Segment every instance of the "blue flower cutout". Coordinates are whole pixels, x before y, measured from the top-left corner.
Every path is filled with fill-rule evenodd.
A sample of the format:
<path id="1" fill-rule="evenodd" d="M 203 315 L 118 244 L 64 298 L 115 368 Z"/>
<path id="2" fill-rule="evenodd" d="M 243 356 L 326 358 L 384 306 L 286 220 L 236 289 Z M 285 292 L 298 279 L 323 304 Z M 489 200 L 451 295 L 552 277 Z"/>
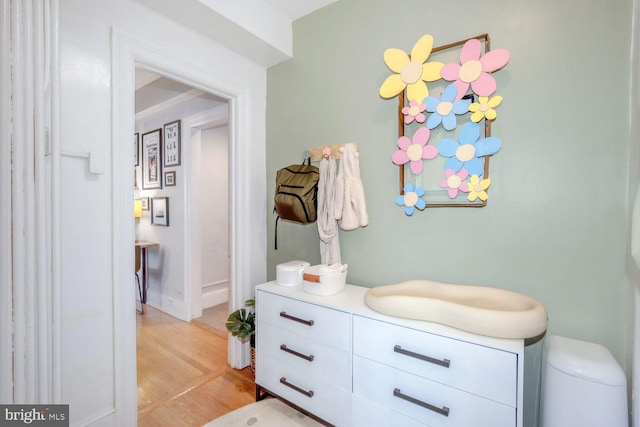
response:
<path id="1" fill-rule="evenodd" d="M 449 84 L 443 92 L 440 99 L 430 96 L 426 98 L 421 102 L 427 106 L 426 111 L 432 113 L 429 118 L 426 125 L 429 129 L 433 129 L 442 123 L 443 128 L 448 131 L 455 129 L 457 124 L 456 115 L 467 114 L 471 100 L 467 99 L 455 100 L 458 88 L 453 84 Z"/>
<path id="2" fill-rule="evenodd" d="M 444 169 L 452 169 L 457 173 L 463 166 L 468 172 L 469 176 L 476 175 L 481 176 L 484 172 L 484 160 L 482 157 L 494 154 L 501 148 L 501 140 L 495 137 L 489 137 L 478 140 L 480 133 L 480 127 L 478 123 L 468 122 L 462 128 L 458 136 L 459 142 L 449 139 L 443 139 L 437 143 L 437 147 L 440 155 L 450 158 L 445 162 Z"/>
<path id="3" fill-rule="evenodd" d="M 425 189 L 422 187 L 416 187 L 415 190 L 411 183 L 406 183 L 404 186 L 404 195 L 401 195 L 396 198 L 395 203 L 400 206 L 405 206 L 405 214 L 410 216 L 414 213 L 415 209 L 423 210 L 426 206 L 426 202 L 422 198 L 425 193 Z"/>

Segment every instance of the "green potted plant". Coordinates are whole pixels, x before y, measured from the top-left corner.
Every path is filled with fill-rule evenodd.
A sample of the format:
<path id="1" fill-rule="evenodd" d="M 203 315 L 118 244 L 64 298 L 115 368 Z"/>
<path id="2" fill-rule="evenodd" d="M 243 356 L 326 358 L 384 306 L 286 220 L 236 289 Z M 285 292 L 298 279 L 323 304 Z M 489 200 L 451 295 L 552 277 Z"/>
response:
<path id="1" fill-rule="evenodd" d="M 245 306 L 248 308 L 241 308 L 229 314 L 225 325 L 228 331 L 243 342 L 250 341 L 251 353 L 251 368 L 252 372 L 255 372 L 255 298 L 251 298 L 245 301 Z"/>

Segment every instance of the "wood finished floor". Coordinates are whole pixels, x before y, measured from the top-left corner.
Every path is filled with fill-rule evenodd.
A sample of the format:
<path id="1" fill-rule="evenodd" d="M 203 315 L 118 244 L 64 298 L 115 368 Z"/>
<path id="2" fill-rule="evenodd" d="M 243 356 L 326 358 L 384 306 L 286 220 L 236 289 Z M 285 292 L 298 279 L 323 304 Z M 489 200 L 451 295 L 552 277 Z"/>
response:
<path id="1" fill-rule="evenodd" d="M 235 409 L 255 401 L 255 386 L 254 377 L 249 368 L 238 370 L 230 368 L 227 363 L 227 334 L 198 322 L 184 322 L 146 305 L 145 315 L 137 315 L 137 341 L 138 427 L 183 427 L 200 426 Z"/>
<path id="2" fill-rule="evenodd" d="M 226 333 L 226 329 L 225 325 L 229 310 L 226 302 L 222 304 L 203 309 L 202 316 L 193 320 L 206 325 L 223 332 Z"/>

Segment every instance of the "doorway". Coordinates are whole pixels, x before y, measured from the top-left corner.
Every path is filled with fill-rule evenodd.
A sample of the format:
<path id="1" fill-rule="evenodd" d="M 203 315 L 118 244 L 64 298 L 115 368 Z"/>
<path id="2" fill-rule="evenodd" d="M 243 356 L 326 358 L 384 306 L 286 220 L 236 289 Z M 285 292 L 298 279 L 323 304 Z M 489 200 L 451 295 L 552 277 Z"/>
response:
<path id="1" fill-rule="evenodd" d="M 145 313 L 137 317 L 137 397 L 138 425 L 164 425 L 179 416 L 183 425 L 200 425 L 236 406 L 252 401 L 254 383 L 248 367 L 238 372 L 227 367 L 228 334 L 223 330 L 215 331 L 194 319 L 201 319 L 202 309 L 214 304 L 221 306 L 226 319 L 229 285 L 229 150 L 228 101 L 224 99 L 142 69 L 136 69 L 135 112 L 136 142 L 144 142 L 139 137 L 160 132 L 162 140 L 166 135 L 166 122 L 179 129 L 176 154 L 177 162 L 166 162 L 165 141 L 161 141 L 158 165 L 162 180 L 160 188 L 143 188 L 147 178 L 143 153 L 138 153 L 139 164 L 135 167 L 137 184 L 135 198 L 144 201 L 145 209 L 135 223 L 137 239 L 158 244 L 159 248 L 148 253 L 151 282 L 145 293 L 148 297 Z M 165 200 L 167 223 L 160 226 L 153 223 L 153 200 Z M 235 394 L 217 392 L 217 388 L 229 381 L 234 384 Z M 187 419 L 179 407 L 186 404 L 199 408 Z M 211 394 L 216 397 L 217 407 L 208 401 Z"/>
<path id="2" fill-rule="evenodd" d="M 136 239 L 159 244 L 157 249 L 148 251 L 147 264 L 151 279 L 146 283 L 147 303 L 186 322 L 201 317 L 203 308 L 228 302 L 230 281 L 229 206 L 229 102 L 225 99 L 144 69 L 136 68 L 135 109 L 135 140 L 139 150 L 134 198 L 144 207 L 136 221 Z M 145 189 L 145 183 L 148 179 L 145 164 L 148 136 L 160 134 L 160 183 Z M 158 199 L 167 210 L 167 220 L 159 225 L 153 219 L 153 205 Z M 168 161 L 168 152 L 164 152 L 169 142 L 164 140 L 168 125 L 177 130 L 177 135 L 171 143 L 173 150 L 173 161 Z"/>
<path id="3" fill-rule="evenodd" d="M 112 122 L 112 158 L 111 171 L 113 232 L 111 238 L 112 248 L 114 295 L 113 313 L 114 323 L 114 348 L 115 408 L 122 425 L 135 425 L 136 413 L 136 320 L 134 290 L 131 286 L 131 272 L 134 266 L 134 249 L 131 243 L 135 234 L 134 222 L 132 217 L 134 177 L 131 173 L 131 142 L 134 132 L 134 104 L 133 99 L 135 67 L 143 68 L 200 90 L 223 97 L 229 102 L 230 228 L 230 309 L 242 308 L 245 300 L 253 296 L 253 285 L 266 281 L 266 191 L 264 187 L 266 172 L 265 122 L 266 86 L 266 74 L 264 69 L 226 50 L 213 48 L 205 55 L 197 55 L 185 50 L 182 41 L 164 39 L 160 42 L 144 39 L 114 27 L 112 31 L 112 87 L 113 99 Z M 250 348 L 235 340 L 228 340 L 228 362 L 232 368 L 242 368 L 250 364 Z"/>

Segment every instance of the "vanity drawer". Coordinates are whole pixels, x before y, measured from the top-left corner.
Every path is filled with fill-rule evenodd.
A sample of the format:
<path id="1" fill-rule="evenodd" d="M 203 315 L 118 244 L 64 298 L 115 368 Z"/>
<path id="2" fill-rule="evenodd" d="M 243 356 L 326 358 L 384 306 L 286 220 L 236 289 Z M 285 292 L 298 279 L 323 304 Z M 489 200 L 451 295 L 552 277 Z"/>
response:
<path id="1" fill-rule="evenodd" d="M 331 347 L 290 331 L 284 331 L 267 323 L 260 323 L 256 334 L 258 351 L 283 361 L 299 370 L 305 370 L 329 383 L 335 384 L 347 390 L 351 390 L 351 356 L 349 352 Z"/>
<path id="2" fill-rule="evenodd" d="M 350 351 L 350 313 L 340 311 L 258 290 L 256 297 L 257 324 L 267 323 L 284 330 L 303 335 L 309 339 L 346 351 Z"/>
<path id="3" fill-rule="evenodd" d="M 437 335 L 359 316 L 354 316 L 354 354 L 403 370 L 424 378 L 433 380 L 513 407 L 517 407 L 517 355 L 512 353 Z"/>
<path id="4" fill-rule="evenodd" d="M 516 423 L 516 409 L 512 407 L 451 387 L 354 355 L 354 394 L 428 425 L 434 427 L 464 427 L 473 426 L 514 427 Z"/>
<path id="5" fill-rule="evenodd" d="M 256 363 L 256 383 L 279 396 L 332 424 L 338 426 L 349 426 L 351 421 L 351 391 L 323 381 L 321 373 L 311 376 L 308 371 L 297 368 L 271 356 L 258 351 Z"/>
<path id="6" fill-rule="evenodd" d="M 352 395 L 352 427 L 388 427 L 392 426 L 411 427 L 423 427 L 428 425 L 408 417 L 400 413 L 363 398 L 357 395 Z"/>

